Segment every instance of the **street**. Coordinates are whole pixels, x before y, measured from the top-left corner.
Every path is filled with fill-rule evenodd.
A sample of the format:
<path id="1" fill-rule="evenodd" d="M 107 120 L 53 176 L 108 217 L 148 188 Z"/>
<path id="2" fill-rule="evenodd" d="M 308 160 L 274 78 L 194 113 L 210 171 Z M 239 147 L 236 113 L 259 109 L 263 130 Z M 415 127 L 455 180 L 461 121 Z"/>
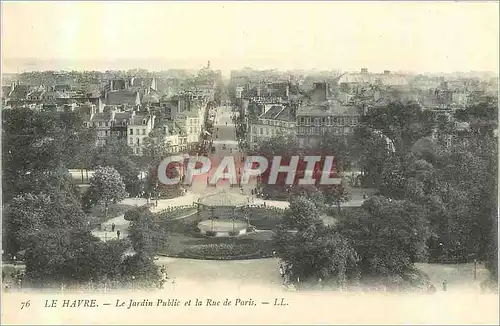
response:
<path id="1" fill-rule="evenodd" d="M 223 158 L 229 156 L 234 157 L 235 164 L 237 169 L 243 166 L 242 159 L 243 155 L 238 146 L 238 142 L 236 137 L 235 126 L 231 118 L 233 113 L 230 106 L 221 106 L 214 109 L 215 116 L 214 127 L 214 132 L 212 136 L 212 142 L 215 149 L 214 153 L 209 153 L 209 158 L 211 162 L 211 168 L 208 173 L 194 178 L 190 191 L 200 195 L 209 193 L 223 189 L 228 191 L 239 192 L 239 187 L 230 187 L 229 180 L 220 180 L 215 187 L 207 185 L 207 179 L 212 177 Z M 250 195 L 250 189 L 255 186 L 255 181 L 251 182 L 243 187 L 245 193 Z"/>

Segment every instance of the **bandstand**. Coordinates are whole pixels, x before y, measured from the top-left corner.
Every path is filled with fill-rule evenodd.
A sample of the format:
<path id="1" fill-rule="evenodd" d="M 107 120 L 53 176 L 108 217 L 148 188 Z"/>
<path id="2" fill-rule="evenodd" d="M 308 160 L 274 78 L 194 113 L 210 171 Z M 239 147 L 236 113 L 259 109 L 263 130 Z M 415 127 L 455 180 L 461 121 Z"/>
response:
<path id="1" fill-rule="evenodd" d="M 248 208 L 251 203 L 251 198 L 242 194 L 234 193 L 223 190 L 218 192 L 206 195 L 201 197 L 194 203 L 197 207 L 201 222 L 197 223 L 201 234 L 209 236 L 220 237 L 236 236 L 246 234 L 249 227 L 249 223 Z"/>

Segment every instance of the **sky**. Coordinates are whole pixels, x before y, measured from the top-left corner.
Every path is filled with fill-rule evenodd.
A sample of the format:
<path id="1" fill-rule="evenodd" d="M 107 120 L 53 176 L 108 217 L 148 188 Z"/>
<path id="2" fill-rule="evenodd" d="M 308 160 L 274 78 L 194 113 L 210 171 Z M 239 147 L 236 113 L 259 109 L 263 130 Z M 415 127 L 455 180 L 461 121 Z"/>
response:
<path id="1" fill-rule="evenodd" d="M 2 2 L 2 67 L 4 72 L 13 72 L 45 66 L 51 69 L 108 69 L 143 68 L 157 70 L 172 68 L 198 69 L 210 60 L 213 68 L 227 72 L 231 69 L 246 67 L 286 69 L 355 70 L 365 67 L 370 71 L 385 70 L 423 72 L 488 71 L 498 72 L 499 48 L 498 2 L 324 2 L 171 2 Z"/>

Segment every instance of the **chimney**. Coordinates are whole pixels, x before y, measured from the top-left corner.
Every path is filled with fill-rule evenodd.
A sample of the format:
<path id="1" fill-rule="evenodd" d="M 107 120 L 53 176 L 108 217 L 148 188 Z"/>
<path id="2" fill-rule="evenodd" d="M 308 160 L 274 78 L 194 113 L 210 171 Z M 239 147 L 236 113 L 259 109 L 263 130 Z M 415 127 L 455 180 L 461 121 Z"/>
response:
<path id="1" fill-rule="evenodd" d="M 290 94 L 290 86 L 287 82 L 286 89 L 286 97 L 289 98 Z"/>
<path id="2" fill-rule="evenodd" d="M 384 70 L 384 75 L 389 75 L 391 73 L 390 70 Z"/>
<path id="3" fill-rule="evenodd" d="M 111 81 L 110 79 L 110 90 L 113 91 L 113 84 L 114 84 L 112 79 Z"/>
<path id="4" fill-rule="evenodd" d="M 367 74 L 368 73 L 368 69 L 366 68 L 361 68 L 361 73 L 363 74 Z"/>

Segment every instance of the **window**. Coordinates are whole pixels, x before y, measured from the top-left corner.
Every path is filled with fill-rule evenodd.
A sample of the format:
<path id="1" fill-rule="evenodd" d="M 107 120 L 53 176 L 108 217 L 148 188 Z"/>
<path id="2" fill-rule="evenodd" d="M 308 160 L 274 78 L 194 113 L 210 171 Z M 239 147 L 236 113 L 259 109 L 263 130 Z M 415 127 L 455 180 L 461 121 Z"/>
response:
<path id="1" fill-rule="evenodd" d="M 129 144 L 132 145 L 133 145 L 134 141 L 133 143 L 133 137 L 130 137 L 129 140 Z"/>
<path id="2" fill-rule="evenodd" d="M 269 135 L 269 128 L 265 128 L 266 130 L 266 135 Z"/>
<path id="3" fill-rule="evenodd" d="M 137 138 L 136 145 L 140 145 L 140 138 Z"/>
<path id="4" fill-rule="evenodd" d="M 109 136 L 109 131 L 106 130 L 105 132 L 105 136 Z"/>
<path id="5" fill-rule="evenodd" d="M 260 127 L 260 135 L 263 135 L 263 129 L 264 128 Z"/>
<path id="6" fill-rule="evenodd" d="M 107 123 L 106 121 L 105 126 L 108 127 L 109 125 L 108 121 Z"/>
<path id="7" fill-rule="evenodd" d="M 142 129 L 142 135 L 145 135 L 146 133 L 146 129 Z"/>
<path id="8" fill-rule="evenodd" d="M 129 134 L 132 135 L 134 134 L 132 127 L 129 131 Z"/>

